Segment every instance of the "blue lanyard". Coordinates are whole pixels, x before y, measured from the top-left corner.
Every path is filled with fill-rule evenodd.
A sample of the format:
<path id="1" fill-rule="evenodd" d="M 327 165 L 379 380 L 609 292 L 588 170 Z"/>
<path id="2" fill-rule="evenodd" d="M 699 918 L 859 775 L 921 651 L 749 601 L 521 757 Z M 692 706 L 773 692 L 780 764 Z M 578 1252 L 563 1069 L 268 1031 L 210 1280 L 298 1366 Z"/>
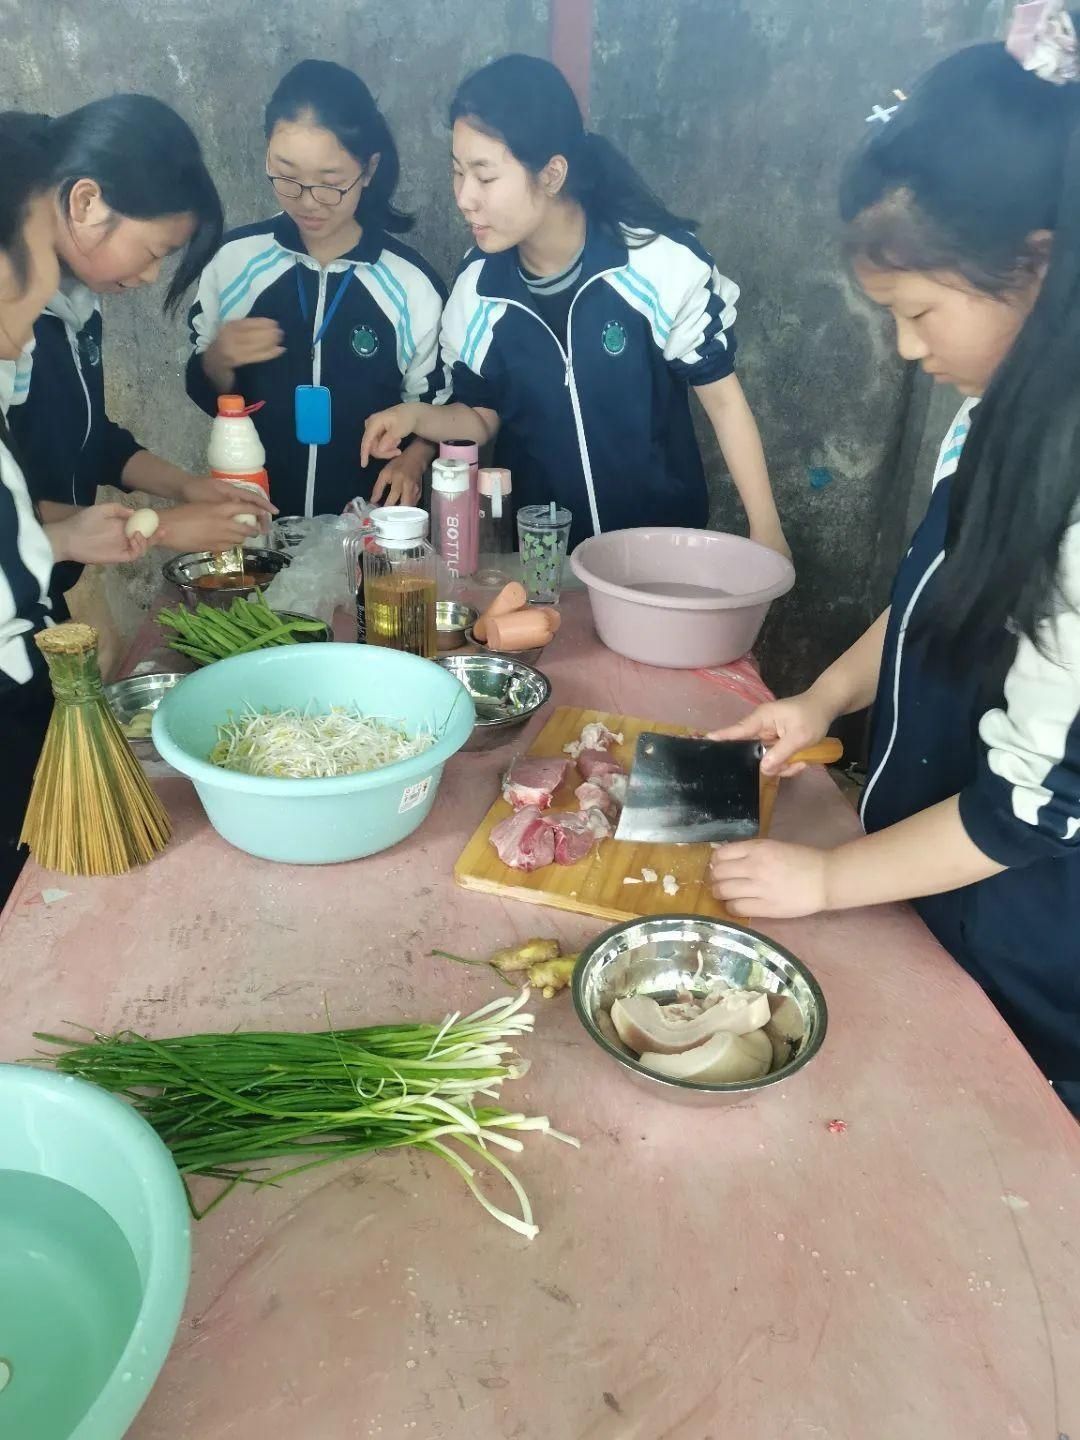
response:
<path id="1" fill-rule="evenodd" d="M 350 267 L 345 273 L 332 301 L 325 313 L 321 326 L 312 339 L 312 354 L 322 341 L 354 274 L 354 267 Z M 297 262 L 294 268 L 299 304 L 304 322 L 308 320 L 309 314 L 301 280 L 300 267 Z"/>

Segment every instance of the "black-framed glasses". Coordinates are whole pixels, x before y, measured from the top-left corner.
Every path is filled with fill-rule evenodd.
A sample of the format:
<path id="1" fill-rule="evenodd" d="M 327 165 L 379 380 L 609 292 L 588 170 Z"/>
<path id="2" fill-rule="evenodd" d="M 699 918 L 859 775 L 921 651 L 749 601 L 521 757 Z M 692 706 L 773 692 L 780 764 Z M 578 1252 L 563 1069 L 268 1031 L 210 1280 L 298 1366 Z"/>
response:
<path id="1" fill-rule="evenodd" d="M 341 187 L 322 184 L 312 185 L 304 184 L 292 178 L 272 175 L 267 171 L 267 176 L 277 194 L 284 198 L 299 199 L 307 191 L 317 203 L 329 207 L 340 206 L 346 195 L 358 185 L 364 176 L 361 172 L 349 186 Z"/>

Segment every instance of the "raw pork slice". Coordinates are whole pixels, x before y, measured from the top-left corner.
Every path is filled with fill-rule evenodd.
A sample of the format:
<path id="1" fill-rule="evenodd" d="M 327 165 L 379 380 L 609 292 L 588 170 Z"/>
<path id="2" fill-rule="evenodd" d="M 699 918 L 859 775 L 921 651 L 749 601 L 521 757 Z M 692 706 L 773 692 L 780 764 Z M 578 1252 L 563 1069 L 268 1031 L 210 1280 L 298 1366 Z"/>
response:
<path id="1" fill-rule="evenodd" d="M 503 863 L 512 868 L 528 872 L 552 863 L 556 856 L 556 834 L 536 805 L 530 805 L 519 810 L 492 828 L 490 839 Z"/>
<path id="2" fill-rule="evenodd" d="M 620 807 L 618 802 L 604 786 L 593 781 L 587 781 L 576 788 L 575 793 L 581 812 L 594 808 L 612 820 L 617 818 Z"/>
<path id="3" fill-rule="evenodd" d="M 577 767 L 584 781 L 596 780 L 603 775 L 624 774 L 623 767 L 606 751 L 598 749 L 588 749 L 582 751 L 576 758 Z"/>
<path id="4" fill-rule="evenodd" d="M 554 793 L 562 782 L 569 765 L 568 761 L 558 758 L 543 758 L 523 756 L 513 762 L 503 781 L 503 798 L 516 809 L 533 806 L 545 809 L 549 807 Z"/>
<path id="5" fill-rule="evenodd" d="M 595 783 L 605 790 L 620 809 L 625 802 L 629 777 L 625 772 L 604 775 L 597 777 Z"/>
<path id="6" fill-rule="evenodd" d="M 584 726 L 579 739 L 564 746 L 564 752 L 576 760 L 587 750 L 604 750 L 614 743 L 623 743 L 623 734 L 611 731 L 603 722 L 589 722 Z"/>
<path id="7" fill-rule="evenodd" d="M 584 859 L 594 848 L 599 838 L 596 828 L 596 821 L 592 818 L 597 812 L 556 812 L 543 818 L 554 836 L 554 859 L 557 864 L 572 865 Z M 610 827 L 606 827 L 605 833 L 610 833 Z M 601 815 L 605 828 L 607 823 Z"/>

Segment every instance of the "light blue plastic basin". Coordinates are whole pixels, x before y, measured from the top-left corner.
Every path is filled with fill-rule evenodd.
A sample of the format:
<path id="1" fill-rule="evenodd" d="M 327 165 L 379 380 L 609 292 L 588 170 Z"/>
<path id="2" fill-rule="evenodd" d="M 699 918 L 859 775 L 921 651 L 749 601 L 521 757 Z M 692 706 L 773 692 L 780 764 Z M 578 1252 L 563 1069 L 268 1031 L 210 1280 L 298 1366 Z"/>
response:
<path id="1" fill-rule="evenodd" d="M 167 694 L 153 717 L 152 737 L 160 756 L 192 781 L 212 825 L 224 839 L 243 851 L 264 859 L 293 864 L 336 863 L 371 855 L 397 844 L 417 829 L 432 809 L 445 762 L 467 742 L 475 722 L 475 707 L 467 691 L 454 677 L 434 662 L 385 648 L 341 643 L 283 647 L 217 662 L 189 676 Z M 323 714 L 336 705 L 402 724 L 411 735 L 426 726 L 438 737 L 433 747 L 419 756 L 371 772 L 334 778 L 296 780 L 247 776 L 210 764 L 207 758 L 217 740 L 217 725 L 249 706 L 257 710 L 306 709 Z"/>
<path id="2" fill-rule="evenodd" d="M 160 1371 L 179 1323 L 190 1274 L 189 1214 L 183 1187 L 170 1153 L 149 1125 L 128 1105 L 94 1085 L 37 1068 L 0 1064 L 0 1435 L 15 1440 L 117 1440 L 126 1433 Z"/>

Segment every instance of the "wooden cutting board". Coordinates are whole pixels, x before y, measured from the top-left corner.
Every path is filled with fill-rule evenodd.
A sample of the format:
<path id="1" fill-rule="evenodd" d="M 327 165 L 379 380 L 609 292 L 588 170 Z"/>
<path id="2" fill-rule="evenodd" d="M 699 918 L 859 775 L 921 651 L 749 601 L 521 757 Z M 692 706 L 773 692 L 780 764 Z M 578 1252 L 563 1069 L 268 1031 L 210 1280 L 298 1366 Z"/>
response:
<path id="1" fill-rule="evenodd" d="M 511 813 L 511 807 L 499 796 L 466 846 L 455 867 L 455 879 L 460 886 L 530 903 L 589 914 L 616 921 L 649 915 L 693 913 L 723 919 L 730 918 L 723 904 L 712 897 L 706 883 L 711 846 L 638 844 L 605 839 L 587 858 L 573 866 L 550 865 L 527 873 L 503 865 L 489 839 L 492 828 Z M 646 730 L 669 734 L 688 734 L 687 728 L 633 717 L 562 706 L 555 711 L 528 751 L 532 756 L 565 758 L 563 746 L 578 739 L 586 722 L 600 721 L 624 738 L 611 752 L 629 770 L 639 734 Z M 578 810 L 574 789 L 582 780 L 575 767 L 570 768 L 566 781 L 554 797 L 552 810 Z M 672 896 L 664 892 L 662 878 L 674 874 L 680 889 Z M 642 869 L 656 871 L 656 882 L 624 883 L 628 879 L 642 881 Z"/>

